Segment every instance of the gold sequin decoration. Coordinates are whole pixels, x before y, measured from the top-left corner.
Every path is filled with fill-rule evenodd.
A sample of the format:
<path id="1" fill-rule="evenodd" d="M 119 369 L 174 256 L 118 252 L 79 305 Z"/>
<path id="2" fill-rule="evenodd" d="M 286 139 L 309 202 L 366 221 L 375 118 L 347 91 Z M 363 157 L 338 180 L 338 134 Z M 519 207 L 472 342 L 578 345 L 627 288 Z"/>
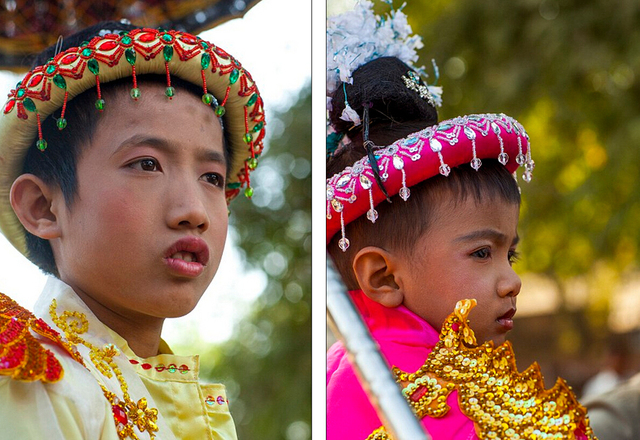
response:
<path id="1" fill-rule="evenodd" d="M 575 432 L 578 428 L 591 440 L 597 440 L 590 427 L 585 407 L 580 405 L 568 384 L 561 377 L 550 390 L 545 389 L 539 366 L 536 362 L 520 374 L 517 370 L 514 352 L 509 340 L 495 348 L 491 341 L 478 345 L 467 318 L 476 301 L 472 299 L 459 301 L 453 314 L 449 316 L 443 325 L 439 340 L 422 367 L 414 373 L 408 373 L 394 367 L 393 372 L 403 391 L 404 396 L 419 417 L 443 417 L 449 410 L 445 402 L 449 393 L 455 389 L 458 393 L 458 401 L 461 411 L 474 422 L 477 436 L 482 439 L 525 439 L 530 440 L 557 439 L 570 440 L 575 439 Z M 366 440 L 391 440 L 382 427 L 372 433 Z"/>
<path id="2" fill-rule="evenodd" d="M 67 340 L 74 345 L 81 344 L 89 349 L 89 356 L 92 363 L 101 374 L 108 378 L 116 377 L 122 392 L 122 399 L 108 389 L 100 382 L 101 387 L 105 396 L 111 405 L 115 424 L 120 439 L 140 440 L 134 430 L 136 426 L 141 433 L 147 431 L 151 439 L 155 439 L 155 434 L 158 430 L 157 421 L 158 412 L 156 408 L 148 408 L 146 398 L 142 398 L 135 403 L 130 397 L 127 384 L 120 369 L 113 359 L 121 353 L 114 344 L 107 344 L 103 347 L 98 347 L 85 340 L 80 336 L 88 331 L 89 324 L 84 314 L 76 311 L 65 311 L 61 315 L 57 315 L 57 303 L 54 298 L 50 306 L 50 316 L 55 323 L 65 334 Z"/>

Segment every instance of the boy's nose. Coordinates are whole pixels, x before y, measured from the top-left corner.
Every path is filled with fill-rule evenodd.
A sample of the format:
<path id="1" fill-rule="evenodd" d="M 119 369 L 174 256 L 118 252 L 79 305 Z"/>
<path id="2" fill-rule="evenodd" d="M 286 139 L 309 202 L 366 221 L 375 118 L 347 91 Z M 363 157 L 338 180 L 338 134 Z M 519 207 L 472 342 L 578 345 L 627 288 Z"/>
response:
<path id="1" fill-rule="evenodd" d="M 198 229 L 203 232 L 208 229 L 210 222 L 209 216 L 206 208 L 196 186 L 189 184 L 179 184 L 169 197 L 171 197 L 171 205 L 168 211 L 168 223 L 171 228 L 178 229 Z"/>
<path id="2" fill-rule="evenodd" d="M 520 292 L 522 283 L 520 278 L 515 272 L 511 266 L 506 270 L 503 276 L 499 282 L 498 289 L 498 294 L 502 297 L 511 296 L 516 297 Z"/>

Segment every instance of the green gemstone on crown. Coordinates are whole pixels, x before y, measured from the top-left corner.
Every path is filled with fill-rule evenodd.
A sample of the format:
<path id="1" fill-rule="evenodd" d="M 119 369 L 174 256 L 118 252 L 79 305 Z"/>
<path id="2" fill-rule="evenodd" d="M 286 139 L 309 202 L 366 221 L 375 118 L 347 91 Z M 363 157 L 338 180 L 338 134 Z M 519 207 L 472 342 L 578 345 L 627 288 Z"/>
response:
<path id="1" fill-rule="evenodd" d="M 251 96 L 247 102 L 246 106 L 249 106 L 254 105 L 258 98 L 258 95 L 255 93 L 251 95 Z"/>
<path id="2" fill-rule="evenodd" d="M 80 47 L 84 47 L 88 45 L 90 43 L 87 41 L 83 41 L 80 45 Z"/>
<path id="3" fill-rule="evenodd" d="M 204 41 L 200 41 L 200 44 L 202 48 L 206 50 L 207 49 L 209 48 L 208 44 Z"/>
<path id="4" fill-rule="evenodd" d="M 226 113 L 226 109 L 221 105 L 219 105 L 215 108 L 214 112 L 218 117 L 222 117 Z"/>
<path id="5" fill-rule="evenodd" d="M 92 52 L 93 51 L 89 48 L 85 48 L 81 51 L 81 55 L 85 57 L 87 57 L 91 56 Z"/>
<path id="6" fill-rule="evenodd" d="M 173 37 L 169 34 L 164 34 L 160 37 L 166 42 L 171 42 Z"/>
<path id="7" fill-rule="evenodd" d="M 248 166 L 250 170 L 255 170 L 258 164 L 258 162 L 256 158 L 251 158 L 247 160 Z"/>
<path id="8" fill-rule="evenodd" d="M 67 87 L 66 81 L 64 77 L 62 75 L 58 74 L 56 74 L 53 78 L 53 83 L 58 87 L 62 89 L 66 89 Z"/>
<path id="9" fill-rule="evenodd" d="M 36 112 L 36 108 L 35 104 L 31 98 L 28 97 L 23 100 L 23 104 L 25 108 L 29 111 L 34 112 Z"/>
<path id="10" fill-rule="evenodd" d="M 233 69 L 233 70 L 230 75 L 229 79 L 229 83 L 232 84 L 236 83 L 239 77 L 240 72 L 239 71 L 238 69 Z"/>
<path id="11" fill-rule="evenodd" d="M 18 89 L 16 95 L 18 98 L 22 98 L 25 95 L 26 91 L 27 90 L 20 88 L 22 89 Z"/>
<path id="12" fill-rule="evenodd" d="M 99 73 L 99 63 L 94 59 L 89 59 L 87 65 L 89 69 L 94 75 L 98 75 Z"/>
<path id="13" fill-rule="evenodd" d="M 205 70 L 210 66 L 211 58 L 209 54 L 205 52 L 206 53 L 202 53 L 201 58 L 201 64 L 202 70 Z"/>
<path id="14" fill-rule="evenodd" d="M 249 144 L 253 141 L 253 137 L 251 133 L 245 133 L 245 135 L 243 137 L 244 142 L 248 144 Z"/>
<path id="15" fill-rule="evenodd" d="M 131 36 L 125 35 L 121 37 L 121 43 L 125 45 L 130 45 L 132 42 Z"/>
<path id="16" fill-rule="evenodd" d="M 36 147 L 41 151 L 42 151 L 46 150 L 47 146 L 47 144 L 46 140 L 43 139 L 39 139 L 36 143 Z"/>
<path id="17" fill-rule="evenodd" d="M 141 93 L 139 88 L 132 88 L 130 92 L 130 95 L 132 99 L 136 100 L 140 98 L 141 94 Z"/>
<path id="18" fill-rule="evenodd" d="M 170 98 L 171 98 L 175 95 L 175 91 L 174 87 L 168 86 L 165 90 L 165 95 Z"/>
<path id="19" fill-rule="evenodd" d="M 163 55 L 166 62 L 169 62 L 172 58 L 174 51 L 172 46 L 165 46 L 163 50 Z"/>
<path id="20" fill-rule="evenodd" d="M 105 102 L 103 98 L 96 100 L 95 105 L 96 109 L 97 109 L 101 111 L 103 110 L 105 106 Z"/>
<path id="21" fill-rule="evenodd" d="M 46 74 L 50 75 L 54 73 L 56 71 L 57 67 L 55 64 L 51 64 L 47 66 L 45 70 Z"/>
<path id="22" fill-rule="evenodd" d="M 133 49 L 129 48 L 125 50 L 125 57 L 126 59 L 132 66 L 135 65 L 136 59 L 136 53 Z"/>
<path id="23" fill-rule="evenodd" d="M 264 123 L 263 121 L 259 121 L 253 128 L 254 133 L 255 132 L 259 132 L 264 127 Z"/>
<path id="24" fill-rule="evenodd" d="M 212 94 L 208 93 L 207 93 L 202 96 L 202 101 L 204 104 L 211 105 L 211 104 L 214 100 L 214 96 Z"/>
<path id="25" fill-rule="evenodd" d="M 67 120 L 63 118 L 61 118 L 56 121 L 56 124 L 59 130 L 63 130 L 67 125 Z"/>
<path id="26" fill-rule="evenodd" d="M 239 182 L 230 182 L 232 183 L 228 183 L 227 186 L 230 189 L 239 189 L 241 187 L 241 183 Z"/>

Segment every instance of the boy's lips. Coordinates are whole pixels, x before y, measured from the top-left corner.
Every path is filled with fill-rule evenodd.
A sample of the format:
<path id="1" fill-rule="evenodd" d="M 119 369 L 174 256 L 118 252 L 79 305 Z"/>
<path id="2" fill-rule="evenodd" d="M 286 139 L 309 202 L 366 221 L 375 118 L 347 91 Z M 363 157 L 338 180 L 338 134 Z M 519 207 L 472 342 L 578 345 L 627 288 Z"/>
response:
<path id="1" fill-rule="evenodd" d="M 184 276 L 193 277 L 200 275 L 209 261 L 209 250 L 205 241 L 200 238 L 193 236 L 189 236 L 176 241 L 165 253 L 164 261 L 172 271 Z"/>
<path id="2" fill-rule="evenodd" d="M 512 329 L 514 324 L 513 323 L 513 318 L 516 313 L 517 310 L 515 308 L 511 308 L 505 313 L 496 319 L 496 322 L 501 325 L 504 329 L 508 331 Z"/>

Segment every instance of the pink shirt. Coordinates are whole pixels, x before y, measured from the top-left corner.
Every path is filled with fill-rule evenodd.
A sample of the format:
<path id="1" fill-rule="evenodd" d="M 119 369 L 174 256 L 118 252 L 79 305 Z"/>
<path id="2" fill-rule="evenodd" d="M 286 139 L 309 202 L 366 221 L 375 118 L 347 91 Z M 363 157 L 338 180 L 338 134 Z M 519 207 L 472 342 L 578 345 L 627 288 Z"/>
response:
<path id="1" fill-rule="evenodd" d="M 403 306 L 387 308 L 371 300 L 360 291 L 351 291 L 351 296 L 388 363 L 410 373 L 417 371 L 423 365 L 439 338 L 439 332 L 435 330 L 425 321 Z M 327 357 L 327 440 L 364 440 L 382 424 L 360 384 L 350 363 L 347 358 L 344 346 L 339 341 L 329 349 Z M 424 417 L 421 422 L 434 440 L 476 440 L 474 423 L 460 411 L 457 401 L 457 392 L 455 391 L 448 396 L 447 403 L 451 408 L 443 418 Z"/>

